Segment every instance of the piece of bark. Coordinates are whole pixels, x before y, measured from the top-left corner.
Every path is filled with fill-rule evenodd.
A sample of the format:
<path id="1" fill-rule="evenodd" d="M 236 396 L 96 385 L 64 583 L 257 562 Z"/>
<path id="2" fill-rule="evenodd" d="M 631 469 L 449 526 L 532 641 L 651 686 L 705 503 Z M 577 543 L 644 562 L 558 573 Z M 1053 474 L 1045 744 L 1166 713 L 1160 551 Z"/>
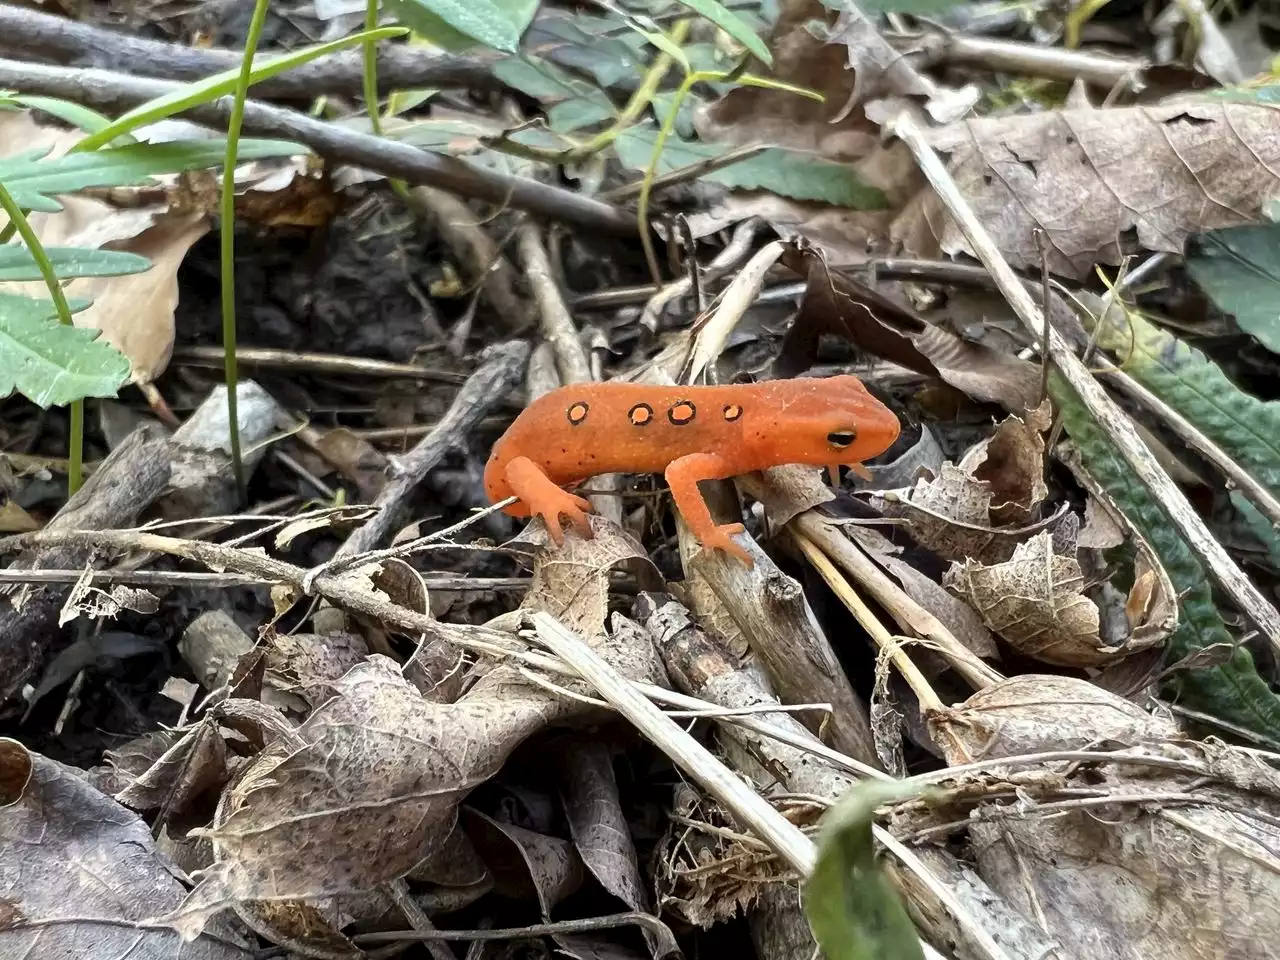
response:
<path id="1" fill-rule="evenodd" d="M 44 528 L 51 532 L 113 529 L 129 526 L 164 490 L 171 475 L 172 445 L 163 428 L 157 424 L 145 424 L 134 431 L 100 465 L 84 485 Z M 48 646 L 58 635 L 57 619 L 65 588 L 45 587 L 34 590 L 17 610 L 6 603 L 0 604 L 0 705 L 14 697 L 42 665 Z M 9 569 L 38 568 L 80 568 L 90 561 L 95 551 L 88 545 L 71 544 L 18 556 Z"/>
<path id="2" fill-rule="evenodd" d="M 212 610 L 200 615 L 186 627 L 178 644 L 179 652 L 196 677 L 207 690 L 216 690 L 228 683 L 239 659 L 253 649 L 254 642 L 224 610 Z"/>

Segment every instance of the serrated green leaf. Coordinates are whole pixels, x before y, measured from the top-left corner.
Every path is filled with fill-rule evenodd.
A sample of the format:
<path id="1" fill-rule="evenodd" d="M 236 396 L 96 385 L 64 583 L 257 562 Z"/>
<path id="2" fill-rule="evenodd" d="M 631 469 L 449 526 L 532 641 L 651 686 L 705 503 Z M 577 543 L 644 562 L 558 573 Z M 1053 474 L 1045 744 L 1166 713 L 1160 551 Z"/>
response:
<path id="1" fill-rule="evenodd" d="M 225 139 L 159 143 L 142 143 L 84 153 L 69 153 L 57 158 L 42 160 L 45 150 L 0 160 L 0 180 L 23 209 L 43 212 L 58 212 L 63 208 L 53 195 L 74 193 L 90 187 L 118 187 L 146 183 L 151 176 L 220 166 L 225 156 Z M 305 148 L 285 141 L 265 140 L 241 140 L 238 154 L 242 160 L 293 155 L 305 152 Z"/>
<path id="2" fill-rule="evenodd" d="M 1179 597 L 1179 622 L 1166 647 L 1165 664 L 1170 665 L 1210 645 L 1223 644 L 1233 649 L 1229 660 L 1223 665 L 1179 670 L 1169 682 L 1170 689 L 1186 706 L 1253 731 L 1280 743 L 1280 699 L 1260 675 L 1248 650 L 1234 641 L 1214 602 L 1208 576 L 1163 509 L 1139 480 L 1060 373 L 1052 371 L 1048 389 L 1066 430 L 1078 447 L 1085 467 L 1155 550 Z"/>
<path id="3" fill-rule="evenodd" d="M 1270 521 L 1237 489 L 1229 492 L 1229 499 L 1249 530 L 1267 552 L 1271 565 L 1280 571 L 1280 535 Z"/>
<path id="4" fill-rule="evenodd" d="M 1193 235 L 1187 241 L 1186 268 L 1191 277 L 1221 310 L 1234 316 L 1239 326 L 1274 352 L 1280 352 L 1280 225 L 1264 224 L 1229 228 Z"/>
<path id="5" fill-rule="evenodd" d="M 151 266 L 149 259 L 132 253 L 71 247 L 45 247 L 44 251 L 60 278 L 95 277 L 118 276 L 143 272 Z M 0 250 L 0 281 L 40 281 L 44 277 L 28 249 L 14 245 L 1 245 Z"/>
<path id="6" fill-rule="evenodd" d="M 130 375 L 129 360 L 108 344 L 97 340 L 99 331 L 59 324 L 53 302 L 0 293 L 0 396 L 16 390 L 42 408 L 65 404 L 88 397 L 113 397 Z"/>
<path id="7" fill-rule="evenodd" d="M 772 57 L 767 47 L 749 24 L 715 0 L 680 0 L 681 3 L 713 23 L 745 47 L 765 64 L 772 66 Z"/>
<path id="8" fill-rule="evenodd" d="M 822 818 L 814 868 L 802 891 L 804 910 L 819 948 L 828 960 L 922 960 L 923 953 L 913 925 L 899 897 L 877 865 L 872 830 L 874 808 L 905 793 L 901 784 L 867 780 L 850 789 Z"/>
<path id="9" fill-rule="evenodd" d="M 1115 354 L 1118 362 L 1126 372 L 1188 420 L 1270 491 L 1280 497 L 1280 403 L 1260 401 L 1239 389 L 1217 366 L 1200 352 L 1135 313 L 1113 308 L 1099 321 L 1090 321 L 1099 346 Z"/>
<path id="10" fill-rule="evenodd" d="M 508 53 L 516 53 L 521 37 L 537 9 L 538 0 L 387 0 L 386 5 L 399 21 L 446 50 L 458 53 L 477 43 Z"/>
<path id="11" fill-rule="evenodd" d="M 758 154 L 706 175 L 702 178 L 737 189 L 764 189 L 798 200 L 816 201 L 863 210 L 886 209 L 887 200 L 882 191 L 863 182 L 849 165 L 835 163 L 779 148 L 770 148 Z M 724 155 L 732 148 L 684 140 L 672 136 L 667 141 L 659 163 L 658 175 Z M 614 143 L 618 156 L 623 164 L 634 169 L 645 169 L 651 160 L 657 129 L 651 125 L 638 125 L 623 132 Z"/>
<path id="12" fill-rule="evenodd" d="M 91 152 L 140 127 L 177 114 L 193 106 L 210 102 L 222 96 L 233 94 L 237 88 L 241 67 L 237 66 L 185 86 L 179 90 L 144 103 L 127 112 L 107 127 L 83 139 L 72 148 L 72 153 Z M 250 84 L 255 84 L 320 57 L 351 46 L 402 35 L 406 32 L 402 27 L 388 27 L 364 31 L 321 44 L 301 48 L 279 56 L 254 62 L 250 75 Z"/>

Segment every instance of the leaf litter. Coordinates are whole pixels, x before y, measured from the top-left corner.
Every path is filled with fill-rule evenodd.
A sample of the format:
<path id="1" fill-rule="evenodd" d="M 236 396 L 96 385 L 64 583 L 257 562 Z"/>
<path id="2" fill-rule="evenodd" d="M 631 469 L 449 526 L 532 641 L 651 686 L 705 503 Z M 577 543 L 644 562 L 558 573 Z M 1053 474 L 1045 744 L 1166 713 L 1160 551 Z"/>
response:
<path id="1" fill-rule="evenodd" d="M 381 10 L 421 35 L 379 42 L 386 116 L 359 115 L 364 65 L 334 57 L 311 125 L 263 86 L 237 172 L 235 287 L 243 354 L 246 487 L 231 468 L 224 393 L 204 364 L 218 356 L 218 130 L 169 119 L 95 154 L 71 149 L 116 106 L 25 79 L 0 118 L 0 172 L 61 277 L 76 326 L 62 328 L 31 253 L 9 243 L 0 298 L 0 509 L 7 510 L 0 652 L 11 724 L 0 744 L 0 859 L 12 865 L 0 904 L 0 954 L 96 949 L 150 956 L 245 956 L 266 947 L 314 958 L 367 956 L 396 941 L 411 956 L 500 955 L 517 941 L 586 958 L 666 958 L 748 939 L 760 957 L 1263 957 L 1276 936 L 1277 650 L 1268 612 L 1280 577 L 1280 465 L 1271 437 L 1280 293 L 1274 270 L 1276 89 L 1260 21 L 1247 11 L 1092 4 L 985 23 L 945 1 L 564 9 L 412 1 Z M 566 380 L 748 382 L 855 372 L 903 424 L 893 449 L 843 476 L 790 465 L 700 485 L 717 522 L 744 522 L 752 568 L 701 551 L 659 478 L 588 478 L 590 540 L 483 508 L 482 469 L 494 441 L 527 402 Z M 79 23 L 31 13 L 69 44 L 86 27 L 108 88 L 128 90 L 118 35 L 88 10 Z M 206 54 L 208 23 L 191 11 L 170 17 L 141 74 Z M 89 424 L 89 484 L 69 491 L 62 404 L 99 397 Z M 1103 416 L 1041 355 L 1061 342 L 1120 404 Z M 295 48 L 360 20 L 316 8 L 278 27 Z M 1043 340 L 1025 303 L 993 282 L 1007 265 L 1057 335 Z M 635 230 L 653 231 L 658 257 L 640 258 Z M 772 441 L 802 430 L 776 410 Z M 1179 481 L 1149 487 L 1139 464 Z"/>

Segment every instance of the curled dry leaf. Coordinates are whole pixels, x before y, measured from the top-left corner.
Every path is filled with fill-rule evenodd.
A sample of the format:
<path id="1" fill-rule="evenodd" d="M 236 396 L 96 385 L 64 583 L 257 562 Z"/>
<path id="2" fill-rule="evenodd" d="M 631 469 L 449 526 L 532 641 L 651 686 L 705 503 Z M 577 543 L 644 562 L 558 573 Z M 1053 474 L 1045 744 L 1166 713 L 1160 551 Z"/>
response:
<path id="1" fill-rule="evenodd" d="M 785 336 L 778 367 L 780 375 L 799 375 L 813 365 L 821 335 L 843 338 L 874 355 L 930 377 L 936 377 L 976 399 L 999 404 L 1012 413 L 1021 414 L 1040 404 L 1040 367 L 996 349 L 970 342 L 931 324 L 902 303 L 853 278 L 832 271 L 823 256 L 807 244 L 792 243 L 783 254 L 783 263 L 798 275 L 806 278 L 806 289 L 797 317 Z"/>
<path id="2" fill-rule="evenodd" d="M 1096 666 L 1116 660 L 1128 652 L 1105 648 L 1100 638 L 1098 606 L 1083 593 L 1084 581 L 1077 559 L 1054 553 L 1051 532 L 1043 531 L 1027 542 L 1018 545 L 1009 561 L 989 566 L 973 561 L 953 565 L 944 577 L 944 585 L 973 605 L 989 628 L 1022 654 L 1044 662 L 1067 666 Z"/>
<path id="3" fill-rule="evenodd" d="M 607 614 L 611 570 L 628 566 L 642 578 L 656 578 L 656 573 L 643 547 L 625 529 L 597 514 L 588 514 L 594 537 L 589 541 L 572 532 L 566 534 L 563 546 L 555 551 L 539 550 L 534 561 L 532 582 L 520 608 L 532 612 L 546 611 L 582 636 L 591 637 L 601 635 Z M 546 544 L 546 531 L 540 519 L 535 519 L 513 543 Z"/>
<path id="4" fill-rule="evenodd" d="M 229 927 L 220 923 L 185 947 L 172 929 L 136 925 L 148 916 L 170 910 L 180 902 L 184 892 L 182 876 L 158 850 L 146 822 L 59 764 L 27 750 L 14 740 L 0 740 L 0 861 L 6 866 L 0 886 L 0 957 L 128 957 L 132 960 L 167 960 L 185 956 L 197 960 L 249 960 L 253 953 Z"/>
<path id="5" fill-rule="evenodd" d="M 468 835 L 494 875 L 496 892 L 512 899 L 527 899 L 531 893 L 536 897 L 543 916 L 549 916 L 557 905 L 580 888 L 584 877 L 583 863 L 571 842 L 513 824 L 499 821 L 477 810 L 466 808 L 462 822 Z"/>
<path id="6" fill-rule="evenodd" d="M 1015 416 L 1008 417 L 999 425 L 993 435 L 969 449 L 959 464 L 961 469 L 987 484 L 991 502 L 990 512 L 992 521 L 1001 526 L 1027 523 L 1049 492 L 1044 481 L 1045 465 L 1045 445 L 1043 436 L 1052 423 L 1050 404 L 1046 400 L 1040 407 L 1028 412 L 1025 419 Z"/>
<path id="7" fill-rule="evenodd" d="M 950 170 L 974 210 L 1012 267 L 1040 268 L 1042 258 L 1035 235 L 1042 230 L 1051 272 L 1082 279 L 1099 263 L 1116 264 L 1134 250 L 1124 247 L 1124 237 L 1135 235 L 1142 249 L 1180 253 L 1189 234 L 1258 221 L 1263 200 L 1276 193 L 1280 178 L 1280 126 L 1271 107 L 1222 99 L 1182 98 L 1151 106 L 1031 113 L 957 122 L 930 132 L 931 144 L 950 155 Z M 895 221 L 893 234 L 919 255 L 971 253 L 959 229 L 932 193 L 922 193 Z"/>
<path id="8" fill-rule="evenodd" d="M 1021 781 L 1015 811 L 1004 801 L 982 799 L 982 792 L 969 787 L 968 795 L 980 799 L 963 817 L 980 875 L 991 887 L 1063 945 L 1066 955 L 1111 960 L 1156 956 L 1170 960 L 1269 956 L 1280 933 L 1280 776 L 1253 753 L 1180 739 L 1175 726 L 1083 681 L 1064 678 L 1022 676 L 976 695 L 947 717 L 936 718 L 956 740 L 948 749 L 949 762 L 1096 746 L 1134 746 L 1126 752 L 1140 762 L 1056 765 L 1054 777 Z M 1168 761 L 1190 766 L 1189 770 L 1169 769 Z M 954 807 L 942 816 L 955 820 Z"/>
<path id="9" fill-rule="evenodd" d="M 1134 704 L 1078 678 L 1025 674 L 1005 680 L 975 694 L 958 707 L 944 709 L 928 721 L 935 742 L 944 750 L 949 766 L 990 758 L 1006 757 L 1047 750 L 1084 749 L 1102 743 L 1131 744 L 1177 736 L 1178 730 L 1174 723 L 1153 716 Z"/>
<path id="10" fill-rule="evenodd" d="M 562 697 L 524 679 L 515 668 L 500 665 L 486 673 L 457 703 L 428 702 L 401 674 L 395 662 L 376 655 L 334 683 L 334 694 L 295 731 L 283 733 L 243 768 L 225 793 L 212 828 L 200 833 L 213 841 L 217 858 L 183 906 L 165 919 L 192 936 L 220 909 L 245 901 L 325 898 L 341 893 L 366 891 L 403 876 L 449 840 L 462 796 L 497 772 L 515 746 L 553 722 L 567 722 L 596 711 L 579 700 Z M 634 649 L 645 635 L 617 628 L 614 638 L 597 639 L 598 651 L 627 676 L 648 680 L 658 676 L 652 654 Z"/>

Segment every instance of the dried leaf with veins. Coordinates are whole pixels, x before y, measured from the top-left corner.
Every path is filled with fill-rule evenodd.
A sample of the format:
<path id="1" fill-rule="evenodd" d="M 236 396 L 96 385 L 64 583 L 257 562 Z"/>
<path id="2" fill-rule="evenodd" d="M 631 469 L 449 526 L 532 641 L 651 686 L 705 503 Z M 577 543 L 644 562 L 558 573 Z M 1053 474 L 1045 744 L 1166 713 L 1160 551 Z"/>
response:
<path id="1" fill-rule="evenodd" d="M 639 869 L 637 854 L 623 811 L 609 748 L 597 739 L 581 737 L 559 743 L 560 789 L 572 839 L 584 863 L 603 887 L 634 911 L 648 912 L 649 906 L 644 881 Z"/>
<path id="2" fill-rule="evenodd" d="M 645 550 L 626 530 L 597 514 L 588 514 L 594 537 L 589 541 L 574 533 L 566 535 L 563 546 L 553 551 L 539 550 L 535 558 L 532 582 L 520 608 L 529 612 L 545 611 L 556 617 L 570 629 L 586 637 L 599 636 L 603 631 L 607 614 L 611 570 L 625 566 L 631 567 L 641 576 L 657 576 Z M 513 543 L 547 543 L 547 534 L 540 519 L 535 519 Z"/>
<path id="3" fill-rule="evenodd" d="M 543 916 L 548 916 L 557 905 L 580 888 L 584 877 L 583 863 L 570 841 L 495 819 L 477 810 L 466 808 L 462 822 L 468 835 L 494 874 L 498 894 L 513 899 L 527 899 L 531 893 L 536 897 Z"/>
<path id="4" fill-rule="evenodd" d="M 976 213 L 1012 267 L 1039 268 L 1042 261 L 1035 232 L 1043 231 L 1050 272 L 1078 279 L 1088 275 L 1096 263 L 1115 265 L 1136 249 L 1181 253 L 1188 234 L 1259 221 L 1262 202 L 1280 187 L 1280 116 L 1270 106 L 1186 97 L 1156 105 L 1093 110 L 1080 109 L 969 120 L 938 128 L 929 134 L 933 147 L 950 155 L 950 171 Z M 897 219 L 892 233 L 918 255 L 971 253 L 959 229 L 933 194 L 925 191 Z"/>
<path id="5" fill-rule="evenodd" d="M 1066 666 L 1096 666 L 1117 659 L 1117 650 L 1104 648 L 1099 633 L 1099 611 L 1095 603 L 1083 594 L 1084 580 L 1076 558 L 1054 554 L 1051 533 L 1045 530 L 1026 543 L 1020 544 L 1009 561 L 989 566 L 973 561 L 953 565 L 944 577 L 944 584 L 975 607 L 989 628 L 1024 655 L 1046 662 Z"/>
<path id="6" fill-rule="evenodd" d="M 966 452 L 959 465 L 966 472 L 987 483 L 991 501 L 991 520 L 1001 526 L 1025 524 L 1032 519 L 1035 509 L 1047 496 L 1048 490 L 1044 480 L 1045 466 L 1045 447 L 1043 434 L 1052 423 L 1048 401 L 1028 413 L 1025 420 L 1012 415 L 998 425 L 995 433 Z"/>
<path id="7" fill-rule="evenodd" d="M 1177 735 L 1177 725 L 1082 679 L 1060 676 L 1025 674 L 1005 680 L 975 694 L 957 707 L 947 708 L 929 719 L 930 730 L 935 731 L 934 740 L 946 753 L 948 765 L 964 764 L 977 759 L 1007 757 L 1047 750 L 1087 749 L 1101 742 L 1135 743 Z"/>
<path id="8" fill-rule="evenodd" d="M 455 703 L 428 702 L 401 674 L 395 662 L 374 655 L 334 684 L 335 693 L 295 731 L 283 733 L 246 765 L 226 792 L 212 827 L 203 834 L 213 840 L 217 859 L 181 908 L 165 919 L 192 936 L 219 910 L 247 900 L 319 899 L 342 893 L 366 891 L 403 876 L 446 843 L 453 830 L 461 797 L 496 773 L 516 746 L 548 725 L 596 715 L 596 708 L 536 686 L 510 666 L 496 666 Z M 630 678 L 650 680 L 661 675 L 645 633 L 617 624 L 613 637 L 595 639 L 596 651 Z"/>

